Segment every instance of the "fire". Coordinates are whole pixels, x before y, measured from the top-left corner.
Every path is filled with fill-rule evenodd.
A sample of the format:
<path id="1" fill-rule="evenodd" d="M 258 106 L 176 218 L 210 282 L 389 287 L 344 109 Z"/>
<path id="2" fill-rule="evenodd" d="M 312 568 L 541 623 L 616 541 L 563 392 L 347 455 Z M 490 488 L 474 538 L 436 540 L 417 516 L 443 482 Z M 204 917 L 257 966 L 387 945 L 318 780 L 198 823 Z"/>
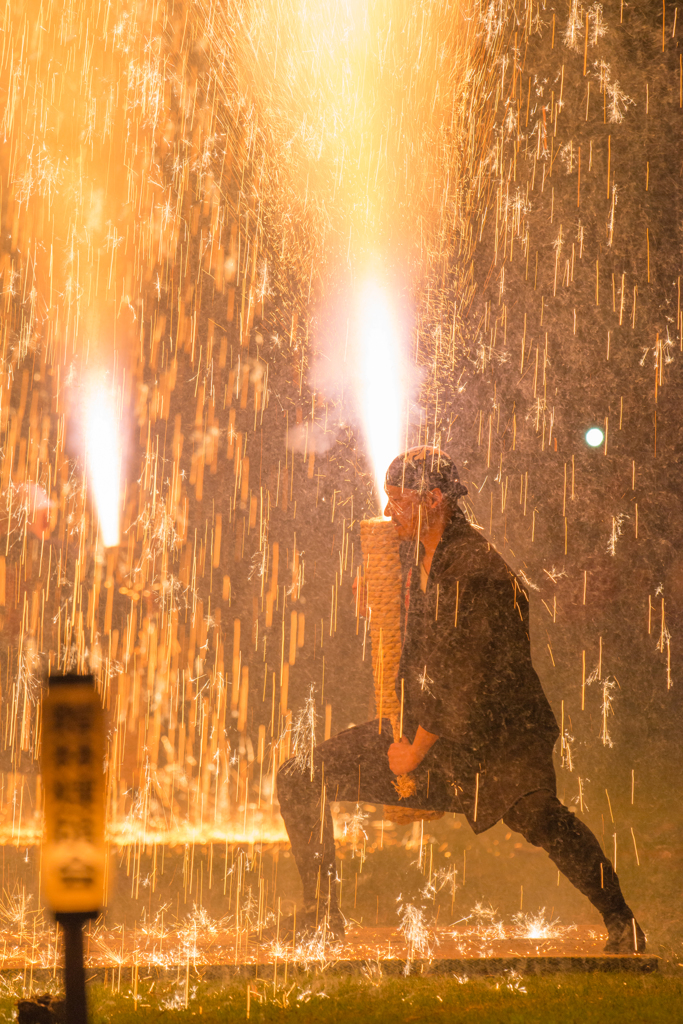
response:
<path id="1" fill-rule="evenodd" d="M 84 415 L 85 429 L 86 464 L 91 490 L 98 515 L 102 540 L 105 548 L 118 546 L 120 538 L 120 481 L 122 460 L 119 419 L 113 394 L 105 385 L 92 385 L 87 392 Z"/>
<path id="2" fill-rule="evenodd" d="M 373 280 L 367 280 L 359 295 L 358 321 L 359 325 L 358 348 L 358 398 L 363 431 L 372 467 L 375 489 L 382 508 L 384 503 L 384 478 L 389 464 L 402 449 L 403 412 L 406 399 L 401 369 L 403 352 L 403 334 L 402 327 L 387 291 Z"/>

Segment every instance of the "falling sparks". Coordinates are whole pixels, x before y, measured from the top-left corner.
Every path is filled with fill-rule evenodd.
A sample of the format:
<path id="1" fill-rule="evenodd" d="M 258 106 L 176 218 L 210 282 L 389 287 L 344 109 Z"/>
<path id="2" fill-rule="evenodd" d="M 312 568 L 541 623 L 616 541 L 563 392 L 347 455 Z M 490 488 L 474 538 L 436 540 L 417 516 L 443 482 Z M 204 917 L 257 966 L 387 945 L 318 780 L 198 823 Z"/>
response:
<path id="1" fill-rule="evenodd" d="M 354 857 L 358 852 L 359 845 L 363 846 L 368 837 L 366 829 L 366 822 L 367 816 L 359 804 L 357 804 L 354 811 L 344 823 L 342 836 L 349 838 L 352 844 Z"/>
<path id="2" fill-rule="evenodd" d="M 616 554 L 617 543 L 622 534 L 623 526 L 624 522 L 628 517 L 623 514 L 620 514 L 612 518 L 612 529 L 610 539 L 607 546 L 608 552 L 613 558 Z"/>
<path id="3" fill-rule="evenodd" d="M 614 692 L 617 686 L 616 680 L 609 676 L 600 681 L 602 693 L 601 706 L 601 721 L 600 738 L 603 746 L 613 747 L 613 741 L 610 734 L 609 727 L 609 718 L 615 714 L 613 708 L 615 696 Z"/>
<path id="4" fill-rule="evenodd" d="M 307 699 L 297 719 L 292 728 L 292 735 L 295 769 L 300 773 L 310 772 L 311 778 L 313 777 L 313 752 L 315 745 L 316 713 L 314 692 Z"/>
<path id="5" fill-rule="evenodd" d="M 408 949 L 408 957 L 406 963 L 406 973 L 409 973 L 411 961 L 417 956 L 431 958 L 435 937 L 426 920 L 425 913 L 422 909 L 409 903 L 403 903 L 399 901 L 398 910 L 400 921 L 399 930 L 403 936 Z"/>
<path id="6" fill-rule="evenodd" d="M 539 5 L 480 4 L 466 14 L 449 3 L 352 6 L 259 4 L 177 4 L 144 11 L 22 2 L 6 7 L 2 28 L 2 333 L 0 415 L 3 537 L 0 552 L 4 768 L 0 790 L 0 839 L 20 851 L 40 843 L 40 701 L 46 669 L 93 671 L 111 722 L 107 760 L 107 831 L 113 874 L 124 873 L 136 908 L 164 888 L 178 850 L 183 902 L 172 923 L 145 919 L 130 936 L 103 927 L 92 932 L 92 961 L 118 971 L 142 958 L 162 966 L 238 959 L 261 924 L 278 919 L 276 886 L 264 864 L 287 844 L 277 805 L 276 772 L 289 757 L 310 771 L 315 740 L 346 726 L 352 713 L 338 679 L 345 590 L 360 566 L 356 520 L 381 497 L 386 466 L 407 442 L 451 445 L 472 480 L 467 518 L 509 560 L 531 597 L 552 614 L 535 661 L 556 705 L 566 698 L 569 719 L 560 742 L 564 770 L 584 773 L 585 739 L 619 753 L 615 676 L 597 672 L 581 718 L 579 612 L 589 634 L 614 570 L 651 558 L 660 510 L 647 503 L 648 468 L 669 443 L 656 407 L 675 380 L 683 331 L 678 274 L 663 259 L 660 227 L 635 219 L 632 206 L 651 201 L 659 172 L 650 153 L 637 191 L 622 156 L 626 133 L 653 122 L 666 142 L 668 85 L 639 82 L 612 54 L 622 28 L 614 12 L 576 1 L 554 27 Z M 354 370 L 355 415 L 312 378 L 314 311 L 324 303 L 333 265 L 353 278 L 340 347 Z M 55 938 L 22 889 L 1 901 L 0 918 L 12 935 L 4 955 L 54 967 Z M 354 804 L 335 815 L 338 834 L 354 867 L 386 845 L 412 842 L 372 823 L 373 812 Z M 675 646 L 660 597 L 638 629 L 662 691 L 672 688 Z M 426 912 L 406 901 L 399 933 L 412 956 L 431 956 Z M 456 898 L 455 870 L 432 866 L 420 843 L 423 899 Z M 483 902 L 466 921 L 473 942 L 500 942 L 507 929 Z M 587 338 L 579 380 L 560 377 L 568 340 Z M 571 425 L 579 432 L 595 418 L 600 436 L 588 471 Z M 519 923 L 521 938 L 542 941 L 553 927 L 541 914 Z M 598 338 L 611 375 L 602 394 L 592 360 Z M 211 916 L 200 901 L 217 892 L 231 904 L 228 916 Z M 169 1006 L 188 1006 L 190 981 L 169 997 Z M 312 961 L 325 955 L 319 944 L 300 954 Z M 75 457 L 81 432 L 86 459 Z"/>
<path id="7" fill-rule="evenodd" d="M 576 930 L 576 925 L 562 926 L 557 918 L 552 919 L 546 918 L 546 908 L 541 908 L 536 914 L 520 912 L 513 917 L 515 932 L 521 937 L 541 940 L 561 937 Z"/>

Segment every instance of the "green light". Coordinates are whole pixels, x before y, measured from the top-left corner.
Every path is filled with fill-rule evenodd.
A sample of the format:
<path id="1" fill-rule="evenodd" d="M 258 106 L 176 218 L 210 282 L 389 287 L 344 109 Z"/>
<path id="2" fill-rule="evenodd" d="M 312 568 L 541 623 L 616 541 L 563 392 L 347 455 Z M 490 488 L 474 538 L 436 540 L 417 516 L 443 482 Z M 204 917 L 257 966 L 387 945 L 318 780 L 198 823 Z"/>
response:
<path id="1" fill-rule="evenodd" d="M 600 428 L 592 427 L 585 433 L 585 439 L 587 444 L 592 447 L 599 447 L 604 441 L 604 433 Z"/>

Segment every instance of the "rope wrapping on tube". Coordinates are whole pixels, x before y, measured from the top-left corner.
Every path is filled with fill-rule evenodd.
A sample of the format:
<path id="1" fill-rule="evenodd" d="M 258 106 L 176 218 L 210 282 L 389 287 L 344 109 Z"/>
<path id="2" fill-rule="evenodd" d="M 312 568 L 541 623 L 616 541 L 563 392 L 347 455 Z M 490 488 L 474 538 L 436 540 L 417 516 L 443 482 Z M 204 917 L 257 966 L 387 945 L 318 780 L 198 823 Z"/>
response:
<path id="1" fill-rule="evenodd" d="M 380 517 L 360 522 L 361 544 L 369 620 L 376 713 L 379 718 L 388 718 L 391 722 L 395 742 L 400 739 L 401 709 L 396 686 L 401 654 L 401 601 L 402 577 L 398 538 L 392 521 Z M 413 809 L 403 804 L 399 806 L 384 806 L 384 817 L 400 825 L 422 820 L 432 820 L 442 817 L 443 812 Z M 415 783 L 410 775 L 398 776 L 394 784 L 399 799 L 408 801 L 415 790 Z"/>

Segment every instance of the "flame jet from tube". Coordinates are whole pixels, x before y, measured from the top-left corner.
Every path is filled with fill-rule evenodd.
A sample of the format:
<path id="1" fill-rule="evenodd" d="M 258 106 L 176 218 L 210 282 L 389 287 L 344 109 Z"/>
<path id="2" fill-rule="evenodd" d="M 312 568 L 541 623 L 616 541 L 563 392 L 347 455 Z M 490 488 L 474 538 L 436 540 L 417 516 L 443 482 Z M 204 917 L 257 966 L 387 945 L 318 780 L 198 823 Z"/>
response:
<path id="1" fill-rule="evenodd" d="M 369 463 L 374 492 L 382 510 L 385 502 L 384 480 L 387 467 L 405 445 L 405 419 L 409 399 L 413 399 L 419 383 L 416 368 L 409 365 L 408 344 L 414 313 L 400 283 L 369 272 L 356 283 L 347 278 L 320 306 L 314 319 L 313 346 L 315 354 L 309 382 L 312 389 L 337 405 L 341 424 L 352 422 L 362 436 Z M 317 451 L 323 450 L 324 438 L 316 438 Z"/>
<path id="2" fill-rule="evenodd" d="M 120 538 L 120 483 L 122 455 L 119 422 L 115 399 L 109 388 L 104 385 L 91 384 L 88 388 L 84 406 L 85 445 L 86 465 L 91 491 L 99 520 L 101 537 L 105 548 L 118 546 Z"/>
<path id="3" fill-rule="evenodd" d="M 370 279 L 363 285 L 359 298 L 358 321 L 358 399 L 362 427 L 373 469 L 375 488 L 382 508 L 384 504 L 384 478 L 389 464 L 401 450 L 403 418 L 402 413 L 405 406 L 405 399 L 401 368 L 402 344 L 401 329 L 386 291 Z"/>

